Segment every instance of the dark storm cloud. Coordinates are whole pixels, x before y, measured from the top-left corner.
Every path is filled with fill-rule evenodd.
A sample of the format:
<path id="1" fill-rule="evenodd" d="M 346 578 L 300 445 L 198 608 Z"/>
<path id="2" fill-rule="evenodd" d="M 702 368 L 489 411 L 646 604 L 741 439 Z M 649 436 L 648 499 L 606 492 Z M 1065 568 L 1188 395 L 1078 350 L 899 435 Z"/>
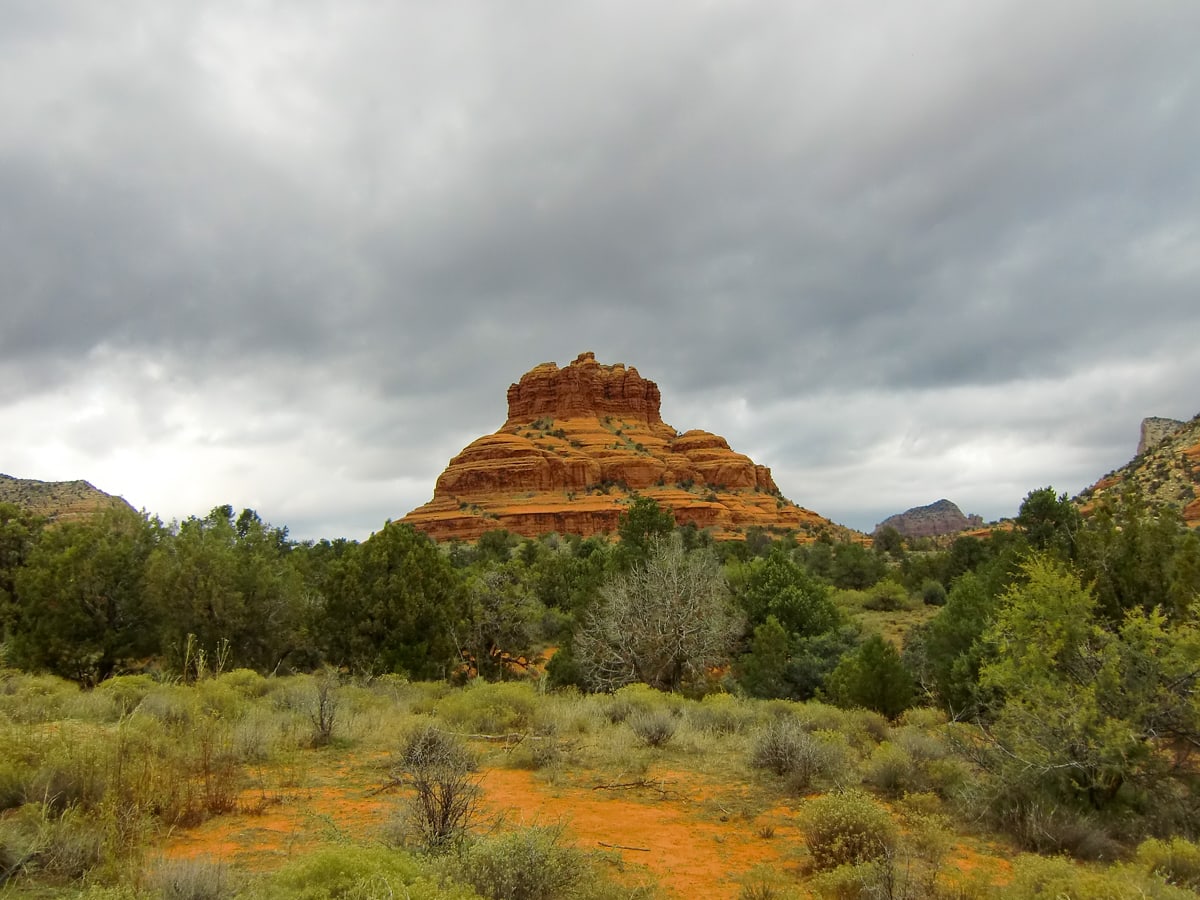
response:
<path id="1" fill-rule="evenodd" d="M 538 361 L 567 362 L 584 348 L 659 380 L 673 425 L 709 428 L 806 482 L 850 479 L 837 462 L 928 459 L 955 446 L 971 459 L 1026 438 L 1049 453 L 1089 434 L 1068 478 L 1118 449 L 1143 414 L 1192 415 L 1200 275 L 1200 72 L 1194 64 L 1200 9 L 1190 2 L 1104 3 L 653 3 L 381 4 L 313 2 L 193 5 L 146 0 L 112 11 L 63 1 L 14 4 L 0 33 L 0 270 L 6 272 L 0 345 L 0 401 L 29 412 L 31 396 L 71 410 L 88 380 L 113 386 L 94 409 L 122 408 L 132 429 L 184 456 L 189 446 L 274 448 L 288 463 L 266 495 L 304 522 L 319 522 L 330 497 L 287 486 L 323 470 L 379 481 L 412 479 L 361 508 L 393 515 L 427 498 L 440 465 L 471 438 L 503 421 L 504 388 Z M 100 418 L 78 425 L 65 447 L 107 446 Z M 1091 379 L 1106 384 L 1100 410 L 1070 402 Z M 926 479 L 933 486 L 971 468 L 948 455 Z M 242 424 L 222 424 L 220 397 L 236 396 Z M 1001 424 L 972 420 L 977 406 L 1004 410 Z M 150 360 L 166 386 L 149 390 L 142 360 Z M 902 465 L 885 477 L 914 478 Z"/>

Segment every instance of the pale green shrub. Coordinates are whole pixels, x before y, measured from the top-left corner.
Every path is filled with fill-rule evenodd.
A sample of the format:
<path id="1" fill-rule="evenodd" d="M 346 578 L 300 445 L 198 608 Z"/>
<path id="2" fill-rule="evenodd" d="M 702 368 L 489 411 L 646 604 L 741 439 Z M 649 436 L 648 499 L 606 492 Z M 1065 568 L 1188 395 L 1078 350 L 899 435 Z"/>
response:
<path id="1" fill-rule="evenodd" d="M 1150 839 L 1138 846 L 1136 854 L 1136 865 L 1145 871 L 1161 878 L 1168 883 L 1200 892 L 1200 845 L 1179 837 L 1168 840 Z"/>
<path id="2" fill-rule="evenodd" d="M 1013 862 L 1013 877 L 1009 884 L 995 890 L 994 896 L 1006 900 L 1111 900 L 1131 898 L 1151 900 L 1182 900 L 1196 897 L 1194 892 L 1169 885 L 1159 879 L 1129 867 L 1121 866 L 1100 869 L 1083 866 L 1063 857 L 1047 857 L 1023 853 Z"/>
<path id="3" fill-rule="evenodd" d="M 754 734 L 750 748 L 750 765 L 756 768 L 764 769 L 787 779 L 790 788 L 796 791 L 805 791 L 821 779 L 836 779 L 846 768 L 847 748 L 840 736 L 829 733 L 810 733 L 798 720 L 783 718 L 767 723 Z"/>
<path id="4" fill-rule="evenodd" d="M 482 896 L 494 900 L 549 900 L 569 896 L 588 874 L 587 859 L 582 852 L 563 843 L 561 827 L 530 827 L 481 839 L 470 844 L 464 849 L 458 876 L 474 887 Z"/>
<path id="5" fill-rule="evenodd" d="M 426 866 L 407 854 L 387 848 L 365 848 L 346 846 L 317 851 L 243 888 L 238 894 L 239 900 L 368 900 L 382 898 L 407 898 L 411 900 L 469 900 L 477 895 L 467 887 L 444 883 Z"/>
<path id="6" fill-rule="evenodd" d="M 630 716 L 627 721 L 630 728 L 643 744 L 650 747 L 661 747 L 668 743 L 674 736 L 678 727 L 678 719 L 668 711 L 664 709 L 652 709 L 638 712 Z"/>
<path id="7" fill-rule="evenodd" d="M 863 791 L 855 789 L 836 794 L 828 794 L 806 802 L 801 814 L 801 823 L 814 868 L 818 871 L 827 871 L 843 865 L 854 865 L 879 859 L 893 851 L 897 840 L 897 828 L 888 812 Z"/>

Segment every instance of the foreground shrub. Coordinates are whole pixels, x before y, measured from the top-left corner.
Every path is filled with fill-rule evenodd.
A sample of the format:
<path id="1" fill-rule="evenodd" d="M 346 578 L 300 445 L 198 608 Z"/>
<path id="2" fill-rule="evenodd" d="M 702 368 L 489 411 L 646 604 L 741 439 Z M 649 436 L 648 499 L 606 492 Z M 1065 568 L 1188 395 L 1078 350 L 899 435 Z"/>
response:
<path id="1" fill-rule="evenodd" d="M 175 860 L 166 862 L 153 872 L 149 879 L 149 885 L 161 900 L 223 900 L 236 892 L 232 877 L 223 864 L 201 859 L 188 860 Z"/>
<path id="2" fill-rule="evenodd" d="M 985 813 L 995 827 L 1012 835 L 1024 849 L 1044 854 L 1068 854 L 1082 860 L 1112 860 L 1121 857 L 1123 848 L 1109 833 L 1102 822 L 1093 814 L 1040 797 L 1023 786 L 1013 786 L 1005 795 L 988 800 L 977 798 L 988 804 Z M 994 789 L 1003 793 L 1003 785 Z"/>
<path id="3" fill-rule="evenodd" d="M 677 731 L 678 720 L 667 710 L 658 709 L 641 711 L 629 717 L 628 723 L 631 729 L 643 744 L 652 747 L 661 747 L 668 743 Z"/>
<path id="4" fill-rule="evenodd" d="M 461 740 L 454 735 L 441 731 L 431 724 L 426 724 L 413 731 L 406 739 L 393 774 L 393 780 L 412 789 L 401 818 L 400 824 L 403 840 L 412 840 L 427 851 L 440 852 L 460 843 L 475 814 L 479 792 L 474 773 L 477 767 L 474 756 Z"/>
<path id="5" fill-rule="evenodd" d="M 461 690 L 446 695 L 437 705 L 438 717 L 457 730 L 490 735 L 527 731 L 532 727 L 537 710 L 538 700 L 534 687 L 530 683 L 508 682 L 488 683 L 476 680 Z"/>
<path id="6" fill-rule="evenodd" d="M 808 789 L 819 779 L 835 777 L 845 769 L 846 748 L 827 736 L 808 732 L 800 721 L 781 717 L 762 727 L 753 740 L 750 751 L 750 762 L 753 767 L 763 769 L 788 779 L 789 787 L 799 791 Z"/>
<path id="7" fill-rule="evenodd" d="M 699 704 L 691 704 L 687 709 L 688 720 L 695 730 L 720 735 L 728 735 L 742 732 L 754 718 L 754 708 L 729 694 L 711 694 L 704 697 Z"/>
<path id="8" fill-rule="evenodd" d="M 413 900 L 466 900 L 475 896 L 468 888 L 443 883 L 416 860 L 404 853 L 382 848 L 337 847 L 317 852 L 261 879 L 238 893 L 238 897 L 248 900 L 372 900 L 392 897 Z"/>
<path id="9" fill-rule="evenodd" d="M 106 838 L 101 830 L 75 807 L 58 814 L 52 807 L 32 802 L 0 820 L 0 861 L 4 866 L 0 883 L 10 878 L 41 875 L 70 880 L 80 879 L 104 860 Z"/>
<path id="10" fill-rule="evenodd" d="M 801 823 L 814 868 L 818 871 L 828 871 L 843 865 L 855 865 L 876 860 L 892 852 L 896 846 L 897 829 L 888 812 L 862 790 L 850 790 L 843 793 L 824 795 L 808 802 L 801 815 Z"/>
<path id="11" fill-rule="evenodd" d="M 1162 881 L 1126 866 L 1119 866 L 1101 870 L 1081 866 L 1061 857 L 1046 857 L 1034 855 L 1021 855 L 1014 861 L 1012 883 L 995 890 L 994 896 L 1010 900 L 1077 898 L 1095 898 L 1099 900 L 1134 898 L 1141 900 L 1181 900 L 1195 896 L 1194 892 L 1169 885 Z"/>
<path id="12" fill-rule="evenodd" d="M 558 827 L 531 827 L 485 838 L 471 844 L 464 850 L 458 877 L 470 884 L 483 896 L 495 900 L 549 900 L 570 895 L 587 873 L 587 861 L 583 852 L 562 843 L 562 829 Z"/>
<path id="13" fill-rule="evenodd" d="M 1137 848 L 1136 863 L 1139 868 L 1162 879 L 1170 884 L 1191 889 L 1200 892 L 1200 846 L 1182 838 L 1176 837 L 1170 840 L 1151 839 L 1144 842 Z"/>

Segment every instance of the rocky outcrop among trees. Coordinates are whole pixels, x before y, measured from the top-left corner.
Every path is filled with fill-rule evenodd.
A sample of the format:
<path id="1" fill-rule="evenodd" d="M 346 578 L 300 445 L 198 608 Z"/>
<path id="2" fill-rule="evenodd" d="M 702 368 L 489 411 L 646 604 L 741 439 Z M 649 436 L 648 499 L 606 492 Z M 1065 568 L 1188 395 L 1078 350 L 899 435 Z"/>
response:
<path id="1" fill-rule="evenodd" d="M 500 430 L 476 439 L 451 461 L 437 481 L 432 501 L 406 515 L 404 521 L 438 539 L 474 540 L 487 531 L 502 528 L 528 537 L 554 532 L 588 535 L 614 531 L 633 494 L 647 495 L 672 512 L 678 524 L 712 529 L 718 537 L 737 537 L 750 527 L 796 531 L 801 539 L 824 530 L 839 538 L 850 531 L 784 498 L 767 468 L 732 450 L 724 438 L 698 429 L 680 433 L 661 420 L 659 387 L 625 364 L 603 365 L 588 351 L 562 369 L 552 362 L 535 366 L 507 390 L 508 414 Z"/>

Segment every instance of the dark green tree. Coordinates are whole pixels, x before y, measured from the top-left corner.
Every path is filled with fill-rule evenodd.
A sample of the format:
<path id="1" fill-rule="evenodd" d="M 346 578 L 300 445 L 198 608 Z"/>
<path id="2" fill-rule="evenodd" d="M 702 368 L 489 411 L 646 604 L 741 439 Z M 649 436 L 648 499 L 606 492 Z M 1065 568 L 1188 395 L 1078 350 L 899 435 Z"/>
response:
<path id="1" fill-rule="evenodd" d="M 1118 498 L 1101 500 L 1077 535 L 1078 563 L 1081 574 L 1094 585 L 1099 611 L 1113 621 L 1118 621 L 1129 609 L 1140 608 L 1147 611 L 1157 607 L 1176 617 L 1187 616 L 1200 588 L 1195 536 L 1187 533 L 1177 512 L 1171 508 L 1150 507 L 1139 494 L 1130 491 Z"/>
<path id="2" fill-rule="evenodd" d="M 1010 793 L 1034 790 L 1044 802 L 1077 803 L 1095 810 L 1121 806 L 1125 786 L 1146 805 L 1179 793 L 1168 788 L 1178 779 L 1185 794 L 1194 777 L 1187 767 L 1173 766 L 1166 751 L 1171 746 L 1196 746 L 1200 739 L 1200 704 L 1195 700 L 1200 683 L 1200 631 L 1194 621 L 1172 624 L 1160 610 L 1132 609 L 1116 624 L 1097 614 L 1097 597 L 1070 566 L 1051 554 L 1041 554 L 1026 562 L 1023 581 L 1009 588 L 984 639 L 992 650 L 980 673 L 981 684 L 995 694 L 1001 704 L 989 733 L 996 749 L 990 761 L 999 789 Z"/>
<path id="3" fill-rule="evenodd" d="M 105 510 L 89 520 L 65 523 L 43 531 L 14 578 L 15 613 L 10 624 L 10 650 L 13 663 L 26 669 L 44 670 L 90 686 L 155 650 L 155 620 L 144 602 L 142 582 L 144 568 L 159 536 L 158 524 L 127 508 Z"/>
<path id="4" fill-rule="evenodd" d="M 619 516 L 617 529 L 620 540 L 615 559 L 619 567 L 626 571 L 648 560 L 656 543 L 672 534 L 676 525 L 673 514 L 669 509 L 662 508 L 652 497 L 635 496 L 628 509 Z"/>
<path id="5" fill-rule="evenodd" d="M 924 685 L 951 714 L 957 717 L 975 718 L 981 711 L 983 705 L 978 686 L 980 669 L 989 652 L 981 639 L 995 618 L 998 601 L 981 578 L 972 573 L 967 573 L 958 579 L 949 593 L 944 606 L 909 642 L 911 647 L 920 649 L 913 662 Z"/>
<path id="6" fill-rule="evenodd" d="M 828 586 L 812 576 L 794 562 L 788 553 L 777 547 L 767 558 L 755 560 L 749 564 L 735 591 L 736 596 L 750 626 L 762 625 L 770 615 L 792 636 L 811 636 L 827 632 L 841 623 L 841 615 L 832 601 Z"/>
<path id="7" fill-rule="evenodd" d="M 873 547 L 876 552 L 882 554 L 887 554 L 898 560 L 902 559 L 905 554 L 905 545 L 904 536 L 893 526 L 888 525 L 878 529 L 874 534 L 872 538 Z"/>
<path id="8" fill-rule="evenodd" d="M 535 649 L 542 636 L 541 629 L 546 609 L 531 593 L 513 564 L 485 568 L 471 580 L 468 593 L 470 605 L 460 641 L 465 660 L 475 675 L 491 681 L 502 680 L 517 672 L 528 671 L 536 656 Z"/>
<path id="9" fill-rule="evenodd" d="M 835 704 L 845 707 L 866 707 L 889 717 L 897 716 L 911 705 L 914 695 L 914 684 L 910 674 L 903 664 L 899 653 L 893 645 L 878 635 L 872 635 L 860 644 L 858 650 L 844 657 L 826 680 L 826 691 Z"/>
<path id="10" fill-rule="evenodd" d="M 0 503 L 0 641 L 3 641 L 15 623 L 18 610 L 16 603 L 15 581 L 18 571 L 22 568 L 37 542 L 45 521 L 12 503 Z"/>
<path id="11" fill-rule="evenodd" d="M 834 547 L 830 575 L 833 583 L 837 588 L 861 590 L 868 588 L 882 578 L 886 572 L 886 563 L 876 554 L 864 546 L 856 543 L 841 543 Z"/>
<path id="12" fill-rule="evenodd" d="M 199 650 L 218 663 L 274 672 L 290 660 L 303 664 L 313 662 L 311 626 L 317 599 L 292 558 L 286 530 L 265 524 L 253 510 L 245 509 L 236 518 L 231 505 L 217 506 L 204 518 L 192 517 L 176 526 L 148 560 L 145 583 L 147 595 L 157 611 L 162 631 L 162 650 L 179 669 L 187 669 L 192 650 Z"/>
<path id="13" fill-rule="evenodd" d="M 1082 524 L 1082 517 L 1078 509 L 1069 499 L 1066 493 L 1057 496 L 1052 486 L 1030 491 L 1021 505 L 1016 520 L 1017 528 L 1025 535 L 1030 545 L 1035 551 L 1056 553 L 1064 559 L 1074 559 L 1076 540 Z"/>
<path id="14" fill-rule="evenodd" d="M 761 698 L 784 698 L 790 696 L 791 688 L 787 677 L 791 656 L 791 641 L 788 632 L 773 615 L 768 615 L 764 622 L 755 627 L 748 652 L 741 657 L 737 670 L 738 682 L 750 696 Z"/>
<path id="15" fill-rule="evenodd" d="M 407 524 L 391 523 L 343 556 L 334 570 L 329 583 L 324 629 L 328 661 L 367 673 L 398 672 L 417 679 L 445 678 L 462 659 L 455 635 L 465 631 L 469 618 L 469 600 L 463 579 L 431 540 Z"/>

